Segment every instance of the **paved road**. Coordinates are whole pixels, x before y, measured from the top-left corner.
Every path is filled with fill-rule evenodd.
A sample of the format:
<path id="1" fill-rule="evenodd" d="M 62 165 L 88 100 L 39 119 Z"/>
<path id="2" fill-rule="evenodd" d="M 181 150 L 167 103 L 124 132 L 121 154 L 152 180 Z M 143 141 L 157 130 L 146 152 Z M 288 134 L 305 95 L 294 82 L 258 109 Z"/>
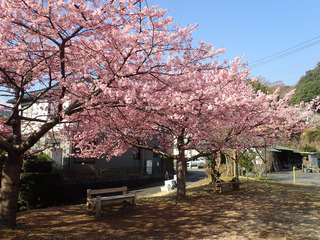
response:
<path id="1" fill-rule="evenodd" d="M 320 185 L 320 173 L 305 173 L 300 170 L 302 169 L 299 169 L 295 171 L 296 183 L 302 183 L 311 184 Z M 293 183 L 293 171 L 279 171 L 281 172 L 272 173 L 270 174 L 270 178 L 271 178 L 278 181 L 287 182 Z"/>
<path id="2" fill-rule="evenodd" d="M 137 196 L 144 196 L 157 193 L 162 191 L 161 190 L 160 187 L 164 186 L 164 181 L 159 181 L 161 182 L 157 182 L 142 186 L 136 189 L 133 189 L 137 192 Z M 192 168 L 194 169 L 188 169 L 187 175 L 186 177 L 187 179 L 186 184 L 187 186 L 194 182 L 204 179 L 207 176 L 204 169 L 198 169 Z"/>
<path id="3" fill-rule="evenodd" d="M 302 183 L 320 185 L 320 173 L 305 173 L 300 170 L 302 169 L 298 169 L 295 173 L 296 177 L 296 183 Z M 134 189 L 130 189 L 130 190 L 134 190 L 137 192 L 137 196 L 144 196 L 154 194 L 160 192 L 161 192 L 160 186 L 164 186 L 164 181 L 159 181 L 161 182 L 157 182 L 142 186 L 138 188 Z M 204 179 L 207 175 L 205 173 L 205 169 L 198 169 L 192 168 L 194 169 L 188 169 L 187 176 L 187 183 L 186 181 L 187 186 L 194 182 Z M 268 174 L 269 177 L 275 180 L 282 182 L 286 182 L 293 183 L 293 172 L 291 171 L 283 171 L 279 172 Z"/>

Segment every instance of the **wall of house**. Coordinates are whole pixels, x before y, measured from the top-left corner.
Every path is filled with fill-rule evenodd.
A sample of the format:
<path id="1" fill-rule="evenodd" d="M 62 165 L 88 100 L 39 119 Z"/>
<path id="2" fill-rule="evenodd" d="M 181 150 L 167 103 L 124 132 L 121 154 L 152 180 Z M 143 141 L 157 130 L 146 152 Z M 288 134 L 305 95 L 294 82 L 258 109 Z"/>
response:
<path id="1" fill-rule="evenodd" d="M 315 168 L 319 168 L 319 164 L 317 155 L 315 154 L 308 154 L 308 159 L 311 164 L 311 167 Z"/>
<path id="2" fill-rule="evenodd" d="M 156 155 L 152 152 L 147 150 L 143 150 L 133 151 L 133 149 L 128 149 L 122 156 L 114 157 L 109 161 L 104 158 L 99 159 L 93 158 L 88 159 L 76 158 L 70 155 L 74 151 L 70 143 L 62 139 L 64 138 L 59 138 L 59 132 L 63 127 L 62 123 L 53 128 L 50 136 L 45 137 L 40 140 L 38 145 L 34 147 L 40 149 L 40 146 L 48 145 L 51 146 L 44 151 L 53 157 L 56 168 L 64 171 L 65 175 L 76 176 L 90 176 L 99 178 L 104 176 L 125 175 L 153 174 L 157 174 L 161 172 L 161 164 L 160 157 Z M 51 111 L 50 109 L 54 107 L 52 104 L 45 101 L 41 101 L 36 104 L 34 104 L 23 112 L 24 116 L 32 118 L 36 117 L 40 119 L 46 120 Z M 30 126 L 25 121 L 24 131 L 31 131 L 34 129 Z M 147 172 L 147 165 L 152 167 Z M 27 106 L 28 102 L 25 102 L 24 105 Z M 36 129 L 38 126 L 34 125 Z M 151 143 L 155 144 L 157 143 L 153 142 Z"/>
<path id="3" fill-rule="evenodd" d="M 104 158 L 97 159 L 93 158 L 88 159 L 78 158 L 71 156 L 64 155 L 65 157 L 63 160 L 64 164 L 62 168 L 67 175 L 74 176 L 84 177 L 89 176 L 100 178 L 112 176 L 136 175 L 155 174 L 161 174 L 161 162 L 160 157 L 147 150 L 141 150 L 137 152 L 130 148 L 124 154 L 120 156 L 112 157 L 110 161 L 108 161 Z M 151 162 L 151 166 L 152 170 L 148 169 L 147 172 L 147 162 Z"/>

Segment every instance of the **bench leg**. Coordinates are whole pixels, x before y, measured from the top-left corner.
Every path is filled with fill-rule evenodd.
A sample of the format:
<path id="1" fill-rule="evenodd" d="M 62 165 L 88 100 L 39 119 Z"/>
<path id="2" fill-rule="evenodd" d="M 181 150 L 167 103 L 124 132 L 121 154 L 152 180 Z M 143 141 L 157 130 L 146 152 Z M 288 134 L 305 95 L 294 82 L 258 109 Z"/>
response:
<path id="1" fill-rule="evenodd" d="M 88 202 L 87 205 L 87 209 L 89 214 L 92 214 L 94 212 L 94 208 L 96 204 L 93 202 Z"/>
<path id="2" fill-rule="evenodd" d="M 123 206 L 126 208 L 128 206 L 135 208 L 136 208 L 136 197 L 135 197 L 131 199 L 129 199 L 123 202 Z"/>
<path id="3" fill-rule="evenodd" d="M 101 196 L 97 196 L 97 200 L 96 211 L 96 218 L 100 218 L 101 216 Z"/>

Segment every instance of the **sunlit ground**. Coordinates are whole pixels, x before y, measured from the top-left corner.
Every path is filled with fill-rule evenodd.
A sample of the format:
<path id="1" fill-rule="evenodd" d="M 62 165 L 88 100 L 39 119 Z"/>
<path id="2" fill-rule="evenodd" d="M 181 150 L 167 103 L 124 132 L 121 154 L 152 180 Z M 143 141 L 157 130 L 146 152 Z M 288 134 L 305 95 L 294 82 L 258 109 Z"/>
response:
<path id="1" fill-rule="evenodd" d="M 85 204 L 34 210 L 20 213 L 18 214 L 18 230 L 1 230 L 0 239 L 319 239 L 320 233 L 320 187 L 311 185 L 297 185 L 274 182 L 256 181 L 249 181 L 243 180 L 239 191 L 234 191 L 227 186 L 221 194 L 214 192 L 213 188 L 207 184 L 206 179 L 188 189 L 188 199 L 178 204 L 175 200 L 174 193 L 167 195 L 139 198 L 137 208 L 118 209 L 108 210 L 104 212 L 101 219 L 96 220 L 93 215 L 88 215 Z"/>

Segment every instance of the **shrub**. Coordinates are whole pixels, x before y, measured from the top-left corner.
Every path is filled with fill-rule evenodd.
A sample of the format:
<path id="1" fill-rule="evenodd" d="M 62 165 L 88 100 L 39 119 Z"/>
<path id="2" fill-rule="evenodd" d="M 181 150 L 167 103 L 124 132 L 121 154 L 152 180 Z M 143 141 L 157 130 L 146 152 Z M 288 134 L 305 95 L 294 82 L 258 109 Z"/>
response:
<path id="1" fill-rule="evenodd" d="M 304 145 L 301 149 L 301 151 L 306 152 L 318 152 L 317 148 L 307 145 L 305 147 Z M 300 154 L 304 157 L 308 157 L 308 154 L 304 153 Z"/>
<path id="2" fill-rule="evenodd" d="M 19 196 L 19 201 L 20 209 L 30 209 L 35 208 L 52 206 L 56 201 L 56 197 L 58 188 L 58 184 L 60 181 L 60 175 L 57 173 L 39 173 L 33 172 L 35 173 L 26 173 L 22 174 L 21 179 L 21 184 Z"/>
<path id="3" fill-rule="evenodd" d="M 52 168 L 53 162 L 51 158 L 48 154 L 42 153 L 39 154 L 31 157 L 24 162 L 23 168 L 23 172 L 29 173 L 31 172 L 35 172 L 48 173 L 52 172 Z"/>
<path id="4" fill-rule="evenodd" d="M 303 147 L 300 149 L 304 152 L 318 152 L 317 148 L 310 146 L 307 145 Z"/>
<path id="5" fill-rule="evenodd" d="M 52 173 L 52 166 L 53 162 L 47 154 L 41 153 L 41 154 L 26 160 L 23 167 L 23 173 L 21 174 L 21 178 L 19 198 L 19 204 L 20 210 L 52 206 L 56 201 L 56 197 L 58 190 L 58 185 L 60 184 L 61 178 L 60 173 Z"/>

